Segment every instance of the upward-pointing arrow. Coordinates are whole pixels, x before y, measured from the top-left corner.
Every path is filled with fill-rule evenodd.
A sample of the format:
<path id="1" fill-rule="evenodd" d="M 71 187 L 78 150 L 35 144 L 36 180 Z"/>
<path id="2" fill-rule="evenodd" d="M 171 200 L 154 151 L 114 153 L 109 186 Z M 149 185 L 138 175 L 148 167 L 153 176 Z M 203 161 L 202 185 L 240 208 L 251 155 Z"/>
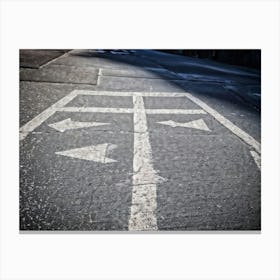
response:
<path id="1" fill-rule="evenodd" d="M 112 159 L 106 157 L 106 153 L 117 147 L 116 145 L 107 143 L 103 143 L 105 144 L 101 144 L 94 146 L 90 146 L 68 150 L 64 151 L 56 152 L 56 154 L 69 157 L 91 161 L 93 161 L 103 163 L 109 163 L 116 162 L 116 160 Z"/>
<path id="2" fill-rule="evenodd" d="M 173 127 L 181 127 L 192 128 L 207 131 L 211 131 L 202 119 L 198 119 L 200 120 L 196 120 L 189 122 L 183 123 L 179 123 L 171 120 L 167 121 L 159 122 L 158 123 L 165 125 L 167 125 Z"/>
<path id="3" fill-rule="evenodd" d="M 50 124 L 48 125 L 51 127 L 61 132 L 72 129 L 76 129 L 80 128 L 98 126 L 107 125 L 110 123 L 92 122 L 80 122 L 72 121 L 71 118 L 69 118 L 62 121 L 56 123 Z"/>

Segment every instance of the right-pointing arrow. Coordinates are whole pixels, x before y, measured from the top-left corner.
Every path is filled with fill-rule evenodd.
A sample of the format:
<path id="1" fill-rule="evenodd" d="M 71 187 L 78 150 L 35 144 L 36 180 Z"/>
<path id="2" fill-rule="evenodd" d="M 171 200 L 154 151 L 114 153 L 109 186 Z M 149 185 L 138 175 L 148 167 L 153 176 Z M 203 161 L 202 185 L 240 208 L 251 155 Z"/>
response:
<path id="1" fill-rule="evenodd" d="M 179 123 L 171 120 L 159 122 L 158 123 L 165 125 L 167 125 L 173 127 L 181 127 L 192 128 L 207 131 L 211 131 L 202 119 L 197 119 L 199 120 L 196 120 L 184 123 Z"/>

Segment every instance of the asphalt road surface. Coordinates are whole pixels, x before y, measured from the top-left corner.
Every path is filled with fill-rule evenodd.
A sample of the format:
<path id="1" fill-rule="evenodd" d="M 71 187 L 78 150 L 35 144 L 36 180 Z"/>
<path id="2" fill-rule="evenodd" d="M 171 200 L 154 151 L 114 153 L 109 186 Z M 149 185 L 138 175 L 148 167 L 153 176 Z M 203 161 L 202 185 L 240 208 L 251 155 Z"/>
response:
<path id="1" fill-rule="evenodd" d="M 100 50 L 25 51 L 21 52 L 20 93 L 20 230 L 27 230 L 148 231 L 223 230 L 261 230 L 260 115 L 260 73 L 254 70 L 203 60 L 152 51 Z"/>

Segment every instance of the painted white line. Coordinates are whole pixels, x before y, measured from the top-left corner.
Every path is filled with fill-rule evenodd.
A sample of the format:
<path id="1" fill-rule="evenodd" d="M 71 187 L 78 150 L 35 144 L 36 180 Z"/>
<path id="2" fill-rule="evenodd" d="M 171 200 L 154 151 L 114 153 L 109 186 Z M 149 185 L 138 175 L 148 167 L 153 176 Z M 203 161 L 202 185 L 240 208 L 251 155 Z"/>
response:
<path id="1" fill-rule="evenodd" d="M 134 146 L 133 169 L 133 179 L 132 202 L 129 224 L 129 230 L 136 231 L 153 230 L 157 230 L 156 207 L 157 209 L 156 194 L 156 183 L 159 181 L 164 179 L 157 175 L 152 163 L 152 151 L 150 143 L 143 98 L 139 96 L 133 96 L 134 110 Z"/>
<path id="2" fill-rule="evenodd" d="M 96 107 L 64 107 L 59 109 L 58 110 L 58 111 L 71 112 L 79 112 L 84 113 L 82 112 L 101 113 L 132 113 L 134 112 L 132 108 L 116 108 Z M 200 109 L 196 110 L 173 109 L 146 109 L 146 113 L 149 114 L 206 114 L 206 112 Z"/>
<path id="3" fill-rule="evenodd" d="M 65 53 L 64 54 L 59 56 L 55 58 L 40 66 L 39 69 L 43 68 L 48 65 L 54 62 L 59 59 L 69 56 L 69 54 L 71 51 Z"/>
<path id="4" fill-rule="evenodd" d="M 139 96 L 162 97 L 184 97 L 186 93 L 177 93 L 155 92 L 99 92 L 78 90 L 74 90 L 66 96 L 45 110 L 20 128 L 20 141 L 24 139 L 31 132 L 35 129 L 45 121 L 52 115 L 57 111 L 72 112 L 81 112 L 104 113 L 133 113 L 133 108 L 109 108 L 87 107 L 63 107 L 78 95 L 82 94 L 91 95 L 119 96 Z M 148 114 L 207 114 L 202 110 L 191 110 L 169 109 L 147 109 L 146 112 Z"/>
<path id="5" fill-rule="evenodd" d="M 206 112 L 202 110 L 198 109 L 191 110 L 185 109 L 146 109 L 146 113 L 149 114 L 206 114 Z"/>
<path id="6" fill-rule="evenodd" d="M 95 146 L 91 146 L 79 148 L 77 148 L 69 150 L 57 152 L 55 154 L 64 156 L 69 157 L 80 159 L 102 163 L 109 163 L 116 162 L 116 160 L 112 159 L 106 157 L 106 153 L 111 150 L 116 148 L 117 146 L 113 144 L 105 143 L 104 144 L 100 144 Z"/>
<path id="7" fill-rule="evenodd" d="M 67 130 L 77 129 L 81 128 L 85 128 L 99 126 L 107 125 L 110 123 L 92 122 L 84 122 L 72 121 L 71 118 L 67 118 L 69 119 L 62 120 L 62 121 L 47 125 L 50 127 L 57 130 L 58 131 L 63 132 Z"/>
<path id="8" fill-rule="evenodd" d="M 27 135 L 35 129 L 45 121 L 57 111 L 68 103 L 78 95 L 75 93 L 77 92 L 73 91 L 67 95 L 54 104 L 52 105 L 34 118 L 30 121 L 21 127 L 20 130 L 19 135 L 20 141 L 24 139 Z"/>
<path id="9" fill-rule="evenodd" d="M 75 90 L 76 94 L 79 95 L 84 95 L 103 96 L 108 96 L 127 97 L 137 96 L 150 97 L 186 97 L 185 93 L 167 92 L 124 92 L 104 91 L 99 91 L 79 90 Z"/>
<path id="10" fill-rule="evenodd" d="M 195 97 L 189 93 L 185 93 L 185 96 L 191 100 L 193 102 L 199 106 L 209 114 L 212 116 L 219 122 L 237 136 L 250 146 L 254 148 L 260 155 L 261 152 L 261 144 L 257 141 L 251 136 L 241 129 L 235 125 L 230 121 L 209 106 L 205 103 L 199 99 Z"/>
<path id="11" fill-rule="evenodd" d="M 100 67 L 98 70 L 97 80 L 97 84 L 95 85 L 99 85 L 100 83 L 100 77 L 102 74 L 102 70 Z"/>
<path id="12" fill-rule="evenodd" d="M 170 126 L 174 128 L 175 127 L 179 127 L 192 128 L 200 130 L 209 131 L 211 131 L 206 124 L 202 119 L 197 119 L 199 120 L 196 120 L 184 123 L 179 123 L 172 120 L 159 122 L 157 123 Z"/>
<path id="13" fill-rule="evenodd" d="M 64 108 L 60 108 L 59 111 L 70 112 L 91 113 L 133 113 L 133 109 L 131 108 L 115 108 L 97 107 L 62 107 Z"/>
<path id="14" fill-rule="evenodd" d="M 261 169 L 261 158 L 259 154 L 254 151 L 250 151 L 251 154 L 255 162 L 259 169 Z"/>

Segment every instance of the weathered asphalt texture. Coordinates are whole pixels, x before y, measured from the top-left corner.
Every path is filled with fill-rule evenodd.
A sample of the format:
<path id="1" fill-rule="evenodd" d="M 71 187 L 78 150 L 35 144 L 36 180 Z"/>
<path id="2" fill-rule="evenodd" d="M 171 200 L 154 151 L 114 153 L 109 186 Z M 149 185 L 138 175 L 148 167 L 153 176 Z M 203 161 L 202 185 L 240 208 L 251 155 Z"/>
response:
<path id="1" fill-rule="evenodd" d="M 20 230 L 110 230 L 127 231 L 132 197 L 133 151 L 133 114 L 56 112 L 20 142 Z M 209 115 L 165 115 L 147 115 L 147 119 L 154 167 L 158 174 L 167 180 L 157 183 L 157 209 L 156 214 L 158 230 L 261 230 L 261 176 L 260 171 L 250 153 L 250 147 Z M 248 93 L 248 86 L 254 86 L 260 90 L 260 76 L 256 71 L 248 69 L 220 64 L 205 60 L 194 59 L 151 51 L 97 52 L 90 50 L 61 51 L 58 55 L 46 50 L 40 60 L 40 51 L 25 51 L 21 53 L 20 86 L 20 126 L 25 124 L 47 108 L 74 90 L 85 89 L 94 91 L 183 92 L 190 92 L 213 108 L 232 122 L 259 141 L 261 136 L 260 123 L 260 112 L 256 109 L 254 97 L 239 98 L 244 92 Z M 54 153 L 61 151 L 98 144 L 109 143 L 118 146 L 109 152 L 108 157 L 118 162 L 105 164 L 62 156 Z M 77 96 L 65 107 L 93 107 L 132 108 L 132 97 Z M 145 109 L 202 109 L 185 97 L 177 98 L 144 97 Z M 70 130 L 60 133 L 48 125 L 68 118 L 78 121 L 111 123 L 110 125 Z M 157 122 L 171 120 L 182 123 L 202 118 L 211 131 L 207 131 L 162 125 Z M 238 94 L 228 89 L 229 85 L 234 86 Z M 55 57 L 51 62 L 48 57 Z M 50 61 L 44 66 L 44 61 Z"/>

